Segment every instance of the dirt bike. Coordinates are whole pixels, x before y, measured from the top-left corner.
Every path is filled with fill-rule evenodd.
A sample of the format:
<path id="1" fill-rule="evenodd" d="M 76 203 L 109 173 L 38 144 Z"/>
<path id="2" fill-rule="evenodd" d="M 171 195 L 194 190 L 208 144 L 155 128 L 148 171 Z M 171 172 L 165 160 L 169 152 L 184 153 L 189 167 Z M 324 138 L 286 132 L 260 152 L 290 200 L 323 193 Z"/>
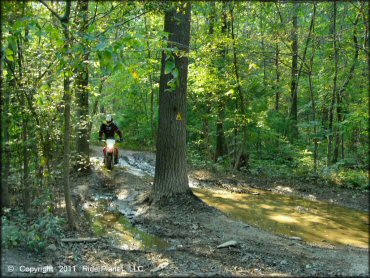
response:
<path id="1" fill-rule="evenodd" d="M 108 170 L 112 170 L 114 166 L 115 162 L 114 160 L 115 158 L 116 147 L 115 149 L 116 140 L 114 139 L 107 139 L 105 140 L 101 140 L 106 143 L 106 145 L 103 151 L 104 153 L 104 164 Z"/>

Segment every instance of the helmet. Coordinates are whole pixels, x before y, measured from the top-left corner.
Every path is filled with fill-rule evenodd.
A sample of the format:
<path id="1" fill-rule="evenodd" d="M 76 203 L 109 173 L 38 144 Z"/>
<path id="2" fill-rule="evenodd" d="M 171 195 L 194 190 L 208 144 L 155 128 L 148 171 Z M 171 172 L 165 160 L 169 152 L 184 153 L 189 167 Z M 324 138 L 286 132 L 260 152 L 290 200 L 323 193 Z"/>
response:
<path id="1" fill-rule="evenodd" d="M 106 120 L 107 124 L 111 124 L 113 120 L 113 118 L 111 114 L 109 114 L 106 116 Z"/>

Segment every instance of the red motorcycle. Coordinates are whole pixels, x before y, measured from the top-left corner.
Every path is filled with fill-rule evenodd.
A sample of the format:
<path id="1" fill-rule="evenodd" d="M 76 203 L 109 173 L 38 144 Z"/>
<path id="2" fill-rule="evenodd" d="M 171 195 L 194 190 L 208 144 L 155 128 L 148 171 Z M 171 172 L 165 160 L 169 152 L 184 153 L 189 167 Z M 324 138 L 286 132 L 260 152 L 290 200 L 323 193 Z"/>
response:
<path id="1" fill-rule="evenodd" d="M 116 161 L 115 162 L 115 158 L 118 159 L 118 150 L 115 146 L 116 144 L 116 140 L 114 139 L 108 139 L 104 140 L 101 140 L 106 143 L 106 145 L 103 150 L 104 156 L 104 164 L 108 170 L 112 170 Z"/>

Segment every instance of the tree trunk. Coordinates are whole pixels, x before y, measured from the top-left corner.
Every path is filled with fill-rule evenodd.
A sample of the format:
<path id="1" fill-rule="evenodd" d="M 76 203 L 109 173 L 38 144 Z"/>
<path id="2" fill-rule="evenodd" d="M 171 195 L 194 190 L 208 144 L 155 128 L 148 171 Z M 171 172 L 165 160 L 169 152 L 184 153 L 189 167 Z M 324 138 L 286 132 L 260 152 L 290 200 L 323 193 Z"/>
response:
<path id="1" fill-rule="evenodd" d="M 22 120 L 22 137 L 23 145 L 22 143 L 23 163 L 23 180 L 24 202 L 24 211 L 29 217 L 31 213 L 31 198 L 32 182 L 30 182 L 29 177 L 29 161 L 28 140 L 28 129 L 27 125 L 28 121 L 28 115 L 23 115 Z M 23 110 L 25 107 L 24 96 L 21 96 L 22 101 L 21 105 Z"/>
<path id="2" fill-rule="evenodd" d="M 234 170 L 236 169 L 240 170 L 240 167 L 248 167 L 246 158 L 248 157 L 246 145 L 247 143 L 247 123 L 246 106 L 246 102 L 244 97 L 244 93 L 240 84 L 239 70 L 237 61 L 236 48 L 234 29 L 234 13 L 233 8 L 230 8 L 231 18 L 231 31 L 233 50 L 233 61 L 235 74 L 237 85 L 238 93 L 240 101 L 240 110 L 242 117 L 241 128 L 242 126 L 242 140 L 241 145 L 234 163 Z M 243 163 L 240 162 L 243 161 Z M 265 66 L 265 61 L 264 64 Z"/>
<path id="3" fill-rule="evenodd" d="M 279 47 L 278 43 L 276 43 L 275 50 L 275 67 L 276 75 L 275 94 L 275 110 L 278 111 L 279 111 L 280 93 L 280 80 L 279 61 L 279 56 L 280 50 L 279 52 Z"/>
<path id="4" fill-rule="evenodd" d="M 262 56 L 263 68 L 263 82 L 264 90 L 267 90 L 267 84 L 268 86 L 267 80 L 266 63 L 265 44 L 264 35 L 263 24 L 263 20 L 262 16 L 263 12 L 263 3 L 260 3 L 261 10 L 260 11 L 260 24 L 261 42 L 261 47 L 263 58 Z"/>
<path id="5" fill-rule="evenodd" d="M 224 125 L 226 104 L 225 96 L 221 95 L 218 101 L 218 109 L 216 128 L 216 148 L 215 152 L 214 161 L 217 162 L 218 158 L 223 156 L 227 154 L 227 149 L 225 137 L 224 132 Z M 221 33 L 225 36 L 227 35 L 227 12 L 225 2 L 223 2 L 222 25 L 221 29 Z M 222 48 L 220 52 L 222 61 L 220 66 L 218 70 L 221 72 L 226 71 L 226 46 L 222 44 Z M 221 43 L 225 44 L 224 42 Z"/>
<path id="6" fill-rule="evenodd" d="M 341 134 L 340 125 L 343 120 L 343 113 L 342 109 L 343 103 L 343 96 L 349 83 L 352 79 L 354 75 L 354 71 L 358 60 L 359 51 L 357 35 L 357 26 L 361 13 L 363 6 L 362 6 L 360 11 L 357 15 L 354 24 L 353 39 L 355 50 L 354 59 L 347 78 L 340 90 L 337 90 L 336 95 L 336 107 L 337 121 L 339 125 L 337 129 L 336 136 L 334 152 L 333 159 L 333 163 L 336 163 L 338 161 L 339 153 L 339 148 L 342 140 L 342 159 L 344 156 L 344 142 L 343 144 L 344 137 L 342 132 Z"/>
<path id="7" fill-rule="evenodd" d="M 336 27 L 337 7 L 336 2 L 333 2 L 333 37 L 334 59 L 334 65 L 335 69 L 333 81 L 333 90 L 330 108 L 329 111 L 328 137 L 327 158 L 327 164 L 328 166 L 332 164 L 332 150 L 333 132 L 334 110 L 335 103 L 337 91 L 337 85 L 338 67 L 339 49 L 338 51 L 337 42 Z"/>
<path id="8" fill-rule="evenodd" d="M 101 107 L 98 106 L 102 104 L 99 104 L 99 97 L 97 97 L 94 102 L 91 115 L 91 119 L 93 119 L 93 118 Z M 98 95 L 100 96 L 102 92 L 104 84 L 104 83 L 106 79 L 105 77 L 101 78 L 100 77 L 100 81 L 98 89 Z M 89 137 L 90 139 L 91 133 L 93 123 L 90 119 L 88 126 L 88 129 Z M 99 113 L 102 113 L 100 110 Z"/>
<path id="9" fill-rule="evenodd" d="M 87 171 L 90 169 L 89 152 L 89 101 L 88 82 L 89 78 L 88 65 L 83 61 L 87 61 L 89 57 L 88 52 L 85 45 L 81 45 L 83 53 L 80 54 L 80 62 L 77 66 L 76 89 L 77 111 L 77 159 L 77 164 L 78 170 Z M 76 22 L 80 31 L 80 36 L 82 39 L 87 32 L 88 22 L 88 1 L 79 0 L 77 4 L 78 14 L 78 21 Z"/>
<path id="10" fill-rule="evenodd" d="M 69 176 L 70 170 L 70 148 L 71 126 L 71 114 L 70 116 L 71 102 L 70 80 L 69 73 L 70 69 L 67 65 L 64 71 L 64 120 L 63 155 L 63 185 L 66 209 L 67 213 L 67 217 L 70 230 L 75 229 L 75 225 L 74 220 L 72 207 Z M 61 21 L 63 28 L 64 39 L 65 41 L 64 46 L 65 54 L 67 51 L 70 46 L 70 37 L 68 28 L 71 5 L 70 0 L 66 4 L 66 9 L 65 14 Z M 69 54 L 64 55 L 68 55 L 69 59 L 71 58 Z"/>
<path id="11" fill-rule="evenodd" d="M 225 109 L 225 105 L 224 100 L 220 100 L 218 104 L 218 111 L 216 127 L 216 148 L 215 152 L 214 161 L 217 162 L 218 158 L 223 156 L 227 154 L 227 150 L 225 137 L 224 132 Z"/>
<path id="12" fill-rule="evenodd" d="M 292 58 L 291 81 L 291 99 L 290 122 L 290 133 L 289 135 L 291 139 L 298 139 L 298 115 L 297 117 L 298 109 L 297 87 L 298 69 L 298 10 L 299 4 L 295 2 L 294 6 L 292 22 L 293 22 L 293 27 L 291 36 L 292 40 Z"/>
<path id="13" fill-rule="evenodd" d="M 309 69 L 309 85 L 311 101 L 311 105 L 312 119 L 314 127 L 313 126 L 314 133 L 313 138 L 314 136 L 314 151 L 313 155 L 314 161 L 314 170 L 315 176 L 317 173 L 317 168 L 318 148 L 318 136 L 317 132 L 316 115 L 316 109 L 314 93 L 312 75 L 313 71 L 313 67 L 315 51 L 316 50 L 314 44 L 312 46 L 312 52 L 310 60 Z"/>
<path id="14" fill-rule="evenodd" d="M 165 12 L 164 32 L 169 32 L 168 43 L 168 48 L 176 47 L 179 51 L 175 51 L 170 53 L 162 52 L 161 71 L 159 93 L 159 123 L 158 130 L 156 164 L 152 200 L 157 201 L 168 198 L 175 195 L 183 195 L 191 192 L 188 183 L 186 160 L 186 128 L 187 112 L 186 101 L 188 69 L 188 58 L 190 35 L 190 24 L 191 6 L 190 2 L 180 4 L 169 3 L 169 8 Z M 175 73 L 165 73 L 166 63 L 175 62 L 175 67 L 178 71 L 178 78 Z M 176 86 L 172 91 L 168 83 L 174 77 Z"/>
<path id="15" fill-rule="evenodd" d="M 202 146 L 202 150 L 203 150 L 207 160 L 211 160 L 212 158 L 212 153 L 210 137 L 209 132 L 209 122 L 211 111 L 211 107 L 212 105 L 210 100 L 212 92 L 207 92 L 207 95 L 203 102 L 201 106 L 202 108 L 203 113 L 202 120 L 202 131 L 201 136 L 203 144 Z M 215 6 L 215 2 L 210 2 L 210 8 L 212 12 L 209 15 L 208 21 L 209 25 L 208 33 L 211 41 L 213 41 L 214 30 L 215 22 L 215 14 L 216 10 Z"/>
<path id="16" fill-rule="evenodd" d="M 150 118 L 151 136 L 154 144 L 155 144 L 156 134 L 155 136 L 155 131 L 154 112 L 154 101 L 155 91 L 153 81 L 153 77 L 151 69 L 149 75 L 150 93 Z M 152 57 L 152 53 L 151 52 L 149 39 L 148 34 L 149 34 L 148 30 L 147 19 L 145 15 L 144 18 L 144 23 L 146 32 L 147 56 L 148 60 L 150 61 Z"/>
<path id="17" fill-rule="evenodd" d="M 4 140 L 1 140 L 3 146 L 4 158 L 1 159 L 2 163 L 0 163 L 4 168 L 2 174 L 3 174 L 2 179 L 2 195 L 1 199 L 3 207 L 6 207 L 10 205 L 9 186 L 8 177 L 9 179 L 10 172 L 11 152 L 9 142 L 10 144 L 10 137 L 9 130 L 10 132 L 11 123 L 9 115 L 10 101 L 10 93 L 15 87 L 15 82 L 14 77 L 8 81 L 9 85 L 8 90 L 3 91 L 5 96 L 4 109 L 2 114 L 3 118 L 1 123 L 4 121 L 3 129 L 1 129 L 1 133 L 4 132 Z M 13 65 L 13 62 L 9 61 L 9 66 Z M 3 75 L 1 75 L 1 79 L 3 79 Z"/>
<path id="18" fill-rule="evenodd" d="M 71 101 L 70 82 L 69 78 L 65 72 L 64 75 L 64 131 L 63 144 L 64 148 L 63 153 L 63 180 L 65 200 L 69 227 L 72 231 L 74 228 L 74 221 L 72 207 L 70 187 L 69 177 L 70 167 L 70 147 L 71 125 L 71 118 L 70 111 Z"/>
<path id="19" fill-rule="evenodd" d="M 24 199 L 23 208 L 27 216 L 30 216 L 31 212 L 31 196 L 32 184 L 29 180 L 29 162 L 28 139 L 28 114 L 26 110 L 25 98 L 23 84 L 23 59 L 22 38 L 18 37 L 16 40 L 17 44 L 17 56 L 19 83 L 17 88 L 20 99 L 20 105 L 23 112 L 22 115 L 22 145 L 23 167 L 23 175 L 22 179 L 23 195 Z M 22 16 L 24 15 L 25 3 L 23 3 L 22 8 Z"/>
<path id="20" fill-rule="evenodd" d="M 202 132 L 201 137 L 203 141 L 202 150 L 203 150 L 207 160 L 211 160 L 212 158 L 212 154 L 210 138 L 209 131 L 209 116 L 211 113 L 211 109 L 209 103 L 207 104 L 206 102 L 205 107 L 203 107 L 204 111 L 204 115 L 202 118 Z"/>

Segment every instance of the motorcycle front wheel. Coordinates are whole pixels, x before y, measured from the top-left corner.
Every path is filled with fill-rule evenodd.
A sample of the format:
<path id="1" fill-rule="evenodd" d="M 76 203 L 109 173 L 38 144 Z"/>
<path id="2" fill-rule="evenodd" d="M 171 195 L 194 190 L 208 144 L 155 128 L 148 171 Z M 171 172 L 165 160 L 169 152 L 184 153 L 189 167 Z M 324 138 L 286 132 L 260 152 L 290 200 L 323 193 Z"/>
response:
<path id="1" fill-rule="evenodd" d="M 112 170 L 113 168 L 113 155 L 111 154 L 107 154 L 105 161 L 105 165 L 108 170 Z"/>

